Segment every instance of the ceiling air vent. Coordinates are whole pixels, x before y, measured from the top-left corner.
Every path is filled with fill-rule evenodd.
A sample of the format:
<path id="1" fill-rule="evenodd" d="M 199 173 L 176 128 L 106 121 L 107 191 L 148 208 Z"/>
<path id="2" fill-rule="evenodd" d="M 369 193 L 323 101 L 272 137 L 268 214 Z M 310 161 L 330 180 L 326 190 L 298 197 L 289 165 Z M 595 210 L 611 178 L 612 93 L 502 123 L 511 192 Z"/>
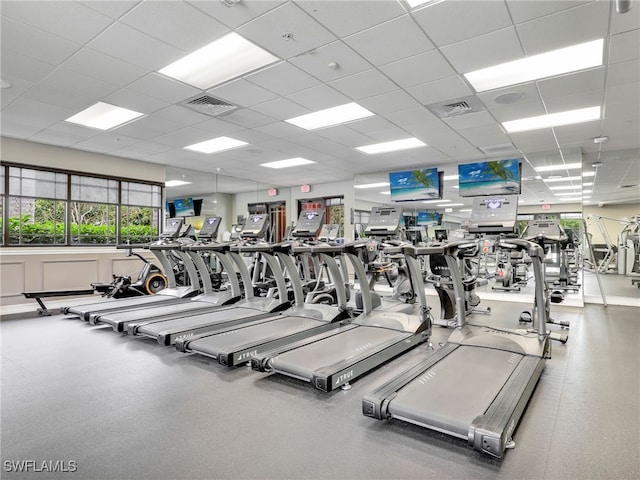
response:
<path id="1" fill-rule="evenodd" d="M 509 152 L 515 151 L 516 149 L 514 145 L 510 143 L 495 145 L 479 147 L 479 149 L 486 155 L 496 155 L 503 154 Z"/>
<path id="2" fill-rule="evenodd" d="M 429 110 L 437 116 L 442 119 L 452 118 L 472 113 L 485 111 L 486 107 L 477 96 L 469 96 L 432 104 L 426 106 Z"/>
<path id="3" fill-rule="evenodd" d="M 237 106 L 208 95 L 200 95 L 181 103 L 181 105 L 200 113 L 210 116 L 217 117 L 229 113 L 238 108 Z"/>

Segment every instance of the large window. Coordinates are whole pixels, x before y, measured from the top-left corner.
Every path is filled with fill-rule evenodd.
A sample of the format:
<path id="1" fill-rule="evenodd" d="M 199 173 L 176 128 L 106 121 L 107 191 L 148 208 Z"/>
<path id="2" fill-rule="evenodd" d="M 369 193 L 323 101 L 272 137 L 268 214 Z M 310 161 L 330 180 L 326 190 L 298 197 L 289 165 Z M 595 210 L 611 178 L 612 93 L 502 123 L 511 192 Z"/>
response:
<path id="1" fill-rule="evenodd" d="M 0 170 L 1 195 L 0 202 L 3 246 L 48 245 L 111 245 L 127 241 L 134 243 L 148 242 L 158 237 L 162 190 L 161 185 L 79 174 L 74 172 L 52 171 L 14 165 L 1 165 Z"/>

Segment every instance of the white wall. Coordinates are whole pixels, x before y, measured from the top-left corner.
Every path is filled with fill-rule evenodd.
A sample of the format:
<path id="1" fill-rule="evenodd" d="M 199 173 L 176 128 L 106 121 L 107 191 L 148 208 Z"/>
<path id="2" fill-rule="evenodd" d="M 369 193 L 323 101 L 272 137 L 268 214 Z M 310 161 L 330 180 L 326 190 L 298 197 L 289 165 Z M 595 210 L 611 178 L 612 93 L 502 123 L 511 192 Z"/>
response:
<path id="1" fill-rule="evenodd" d="M 165 183 L 165 166 L 161 165 L 124 158 L 105 155 L 97 153 L 87 152 L 3 137 L 0 137 L 0 143 L 3 161 L 24 164 L 30 166 L 48 167 L 102 175 L 117 176 L 154 182 Z"/>
<path id="2" fill-rule="evenodd" d="M 602 222 L 609 236 L 612 243 L 616 245 L 618 235 L 625 226 L 623 219 L 630 219 L 631 217 L 640 215 L 640 203 L 629 204 L 607 205 L 602 207 L 592 206 L 584 206 L 583 212 L 583 216 L 587 221 L 587 231 L 593 235 L 592 240 L 593 244 L 605 244 L 605 240 L 598 227 L 595 219 L 589 219 L 589 215 L 603 217 Z"/>

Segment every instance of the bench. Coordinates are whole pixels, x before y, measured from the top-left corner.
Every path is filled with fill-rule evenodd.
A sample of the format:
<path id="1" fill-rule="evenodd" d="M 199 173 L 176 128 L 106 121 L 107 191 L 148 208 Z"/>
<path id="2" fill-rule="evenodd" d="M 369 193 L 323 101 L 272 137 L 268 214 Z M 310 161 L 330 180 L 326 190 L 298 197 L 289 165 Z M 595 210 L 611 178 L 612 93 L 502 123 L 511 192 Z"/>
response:
<path id="1" fill-rule="evenodd" d="M 90 295 L 94 294 L 94 289 L 82 289 L 80 290 L 66 290 L 48 291 L 26 292 L 22 292 L 25 298 L 30 299 L 35 299 L 39 305 L 38 313 L 42 315 L 48 316 L 52 315 L 42 300 L 44 298 L 56 297 L 71 296 Z"/>

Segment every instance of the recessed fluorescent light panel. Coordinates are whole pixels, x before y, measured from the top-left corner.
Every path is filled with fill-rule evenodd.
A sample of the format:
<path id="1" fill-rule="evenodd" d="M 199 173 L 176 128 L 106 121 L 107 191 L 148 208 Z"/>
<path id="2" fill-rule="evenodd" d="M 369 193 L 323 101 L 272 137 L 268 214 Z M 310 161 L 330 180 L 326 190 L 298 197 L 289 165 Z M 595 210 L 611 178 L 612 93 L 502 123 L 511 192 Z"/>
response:
<path id="1" fill-rule="evenodd" d="M 160 70 L 159 73 L 204 90 L 263 67 L 279 60 L 280 59 L 235 33 L 231 32 L 223 37 L 193 52 Z"/>
<path id="2" fill-rule="evenodd" d="M 582 123 L 599 119 L 601 110 L 600 106 L 594 106 L 585 108 L 551 114 L 544 115 L 516 120 L 501 123 L 508 133 L 513 133 L 567 125 Z"/>
<path id="3" fill-rule="evenodd" d="M 434 5 L 443 1 L 445 0 L 406 0 L 407 3 L 411 9 L 414 9 L 419 6 L 426 6 L 427 4 L 432 5 Z"/>
<path id="4" fill-rule="evenodd" d="M 571 177 L 559 177 L 543 179 L 544 182 L 547 183 L 563 182 L 570 181 L 577 181 L 581 179 L 581 177 L 579 176 L 573 176 Z"/>
<path id="5" fill-rule="evenodd" d="M 552 190 L 570 190 L 581 189 L 582 187 L 578 185 L 575 186 L 571 185 L 567 185 L 563 186 L 550 186 L 549 189 Z"/>
<path id="6" fill-rule="evenodd" d="M 534 167 L 536 171 L 541 172 L 545 172 L 561 170 L 577 169 L 582 168 L 582 163 L 578 162 L 576 163 L 563 164 L 544 166 Z"/>
<path id="7" fill-rule="evenodd" d="M 459 175 L 455 174 L 457 175 L 447 175 L 443 176 L 443 180 L 445 181 L 458 180 L 459 176 Z"/>
<path id="8" fill-rule="evenodd" d="M 108 130 L 126 123 L 145 115 L 139 112 L 115 106 L 102 102 L 98 102 L 92 106 L 66 119 L 67 122 L 102 130 Z"/>
<path id="9" fill-rule="evenodd" d="M 279 169 L 280 168 L 285 168 L 303 165 L 308 164 L 316 163 L 316 162 L 302 158 L 298 157 L 284 160 L 265 163 L 260 165 L 264 167 Z"/>
<path id="10" fill-rule="evenodd" d="M 597 40 L 536 55 L 494 66 L 470 72 L 464 75 L 477 92 L 481 92 L 567 73 L 603 65 L 603 53 L 604 39 Z"/>
<path id="11" fill-rule="evenodd" d="M 188 146 L 184 147 L 186 149 L 200 152 L 208 154 L 222 151 L 240 147 L 249 144 L 246 142 L 223 136 Z"/>
<path id="12" fill-rule="evenodd" d="M 397 151 L 427 146 L 425 143 L 413 137 L 404 139 L 358 147 L 356 149 L 364 153 L 371 154 L 376 154 Z"/>
<path id="13" fill-rule="evenodd" d="M 359 189 L 378 188 L 382 187 L 389 186 L 389 182 L 380 182 L 376 183 L 372 183 L 366 184 L 354 185 L 354 188 Z"/>
<path id="14" fill-rule="evenodd" d="M 174 187 L 189 184 L 192 182 L 178 180 L 170 180 L 165 182 L 165 187 Z"/>
<path id="15" fill-rule="evenodd" d="M 446 204 L 439 204 L 436 206 L 441 207 L 449 207 L 460 206 L 464 206 L 464 204 L 462 203 L 448 203 Z"/>
<path id="16" fill-rule="evenodd" d="M 444 199 L 439 199 L 435 200 L 431 200 L 421 201 L 421 203 L 425 204 L 429 204 L 446 202 L 450 202 L 452 200 Z"/>
<path id="17" fill-rule="evenodd" d="M 312 130 L 336 125 L 372 116 L 375 114 L 355 103 L 349 103 L 300 116 L 285 120 L 287 122 L 307 130 Z"/>

